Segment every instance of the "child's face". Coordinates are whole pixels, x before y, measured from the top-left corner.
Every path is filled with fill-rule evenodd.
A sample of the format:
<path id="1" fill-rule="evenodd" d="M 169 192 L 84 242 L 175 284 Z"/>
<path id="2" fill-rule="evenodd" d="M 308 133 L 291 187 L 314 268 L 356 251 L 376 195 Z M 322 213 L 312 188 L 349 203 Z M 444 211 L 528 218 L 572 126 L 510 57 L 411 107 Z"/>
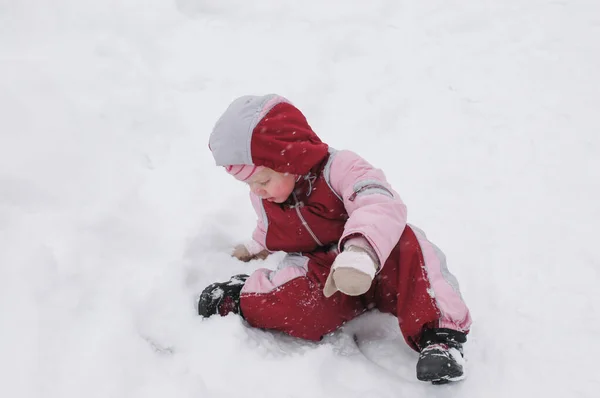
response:
<path id="1" fill-rule="evenodd" d="M 252 192 L 263 199 L 271 202 L 280 203 L 285 202 L 294 189 L 295 183 L 295 176 L 287 173 L 280 173 L 268 168 L 264 168 L 264 169 L 252 176 L 247 182 Z"/>

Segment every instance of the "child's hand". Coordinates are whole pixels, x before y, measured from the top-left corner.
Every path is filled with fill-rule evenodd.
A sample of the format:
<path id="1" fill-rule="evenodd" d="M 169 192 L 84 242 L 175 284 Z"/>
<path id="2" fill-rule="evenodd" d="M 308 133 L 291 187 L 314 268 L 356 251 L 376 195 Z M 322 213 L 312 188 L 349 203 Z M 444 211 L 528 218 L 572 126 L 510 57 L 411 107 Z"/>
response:
<path id="1" fill-rule="evenodd" d="M 242 244 L 235 246 L 235 247 L 231 255 L 244 262 L 248 262 L 254 259 L 265 259 L 269 254 L 268 250 L 263 250 L 256 254 L 251 254 L 246 247 Z"/>
<path id="2" fill-rule="evenodd" d="M 232 256 L 244 262 L 247 262 L 253 259 L 253 257 L 249 252 L 246 247 L 242 244 L 236 245 L 232 253 Z"/>
<path id="3" fill-rule="evenodd" d="M 351 246 L 337 256 L 332 266 L 323 290 L 325 297 L 329 297 L 338 291 L 350 296 L 357 296 L 366 293 L 369 289 L 372 283 L 377 267 L 370 255 L 363 249 L 355 246 Z"/>

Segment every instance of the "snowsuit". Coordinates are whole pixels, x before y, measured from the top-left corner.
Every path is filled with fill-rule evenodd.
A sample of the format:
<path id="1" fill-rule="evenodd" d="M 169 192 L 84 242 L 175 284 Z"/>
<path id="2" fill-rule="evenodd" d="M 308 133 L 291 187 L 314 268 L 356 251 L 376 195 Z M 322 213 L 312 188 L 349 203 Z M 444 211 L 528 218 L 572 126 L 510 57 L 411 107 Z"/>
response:
<path id="1" fill-rule="evenodd" d="M 424 328 L 447 328 L 468 333 L 471 321 L 469 312 L 461 297 L 457 281 L 447 268 L 444 254 L 427 239 L 422 231 L 406 223 L 406 206 L 387 182 L 384 174 L 352 151 L 337 151 L 322 142 L 313 131 L 300 111 L 285 99 L 275 94 L 261 97 L 247 96 L 234 101 L 215 125 L 209 144 L 218 165 L 252 164 L 299 176 L 292 195 L 282 204 L 265 201 L 251 193 L 251 200 L 259 219 L 252 237 L 256 248 L 288 253 L 275 270 L 259 269 L 248 278 L 241 291 L 240 305 L 244 318 L 254 327 L 276 330 L 305 339 L 318 340 L 351 319 L 372 308 L 395 315 L 406 342 L 415 350 L 419 350 L 420 337 Z M 364 295 L 353 297 L 338 292 L 329 298 L 325 298 L 322 291 L 333 261 L 347 239 L 362 237 L 368 242 L 379 260 L 380 267 L 369 291 Z"/>

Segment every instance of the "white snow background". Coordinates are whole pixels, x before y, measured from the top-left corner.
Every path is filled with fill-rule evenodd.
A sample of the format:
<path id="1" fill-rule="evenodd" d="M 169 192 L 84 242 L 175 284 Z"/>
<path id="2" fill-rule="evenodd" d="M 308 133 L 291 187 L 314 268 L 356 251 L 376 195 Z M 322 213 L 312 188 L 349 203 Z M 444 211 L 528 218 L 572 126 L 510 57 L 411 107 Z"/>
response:
<path id="1" fill-rule="evenodd" d="M 413 397 L 597 397 L 600 393 L 599 205 L 600 171 L 600 3 L 596 0 L 377 0 L 363 1 L 321 0 L 0 0 L 0 397 L 197 397 Z M 209 283 L 263 266 L 274 267 L 281 255 L 277 253 L 264 262 L 242 263 L 229 257 L 229 248 L 249 237 L 256 219 L 247 196 L 247 188 L 214 165 L 207 144 L 212 125 L 231 100 L 239 95 L 275 92 L 285 96 L 301 108 L 317 133 L 332 147 L 357 151 L 386 174 L 409 208 L 409 219 L 444 250 L 473 314 L 474 324 L 466 348 L 468 379 L 451 385 L 433 386 L 415 380 L 416 355 L 401 340 L 394 317 L 368 313 L 317 344 L 247 327 L 237 316 L 202 320 L 195 314 L 194 297 Z M 351 341 L 356 333 L 365 356 Z"/>

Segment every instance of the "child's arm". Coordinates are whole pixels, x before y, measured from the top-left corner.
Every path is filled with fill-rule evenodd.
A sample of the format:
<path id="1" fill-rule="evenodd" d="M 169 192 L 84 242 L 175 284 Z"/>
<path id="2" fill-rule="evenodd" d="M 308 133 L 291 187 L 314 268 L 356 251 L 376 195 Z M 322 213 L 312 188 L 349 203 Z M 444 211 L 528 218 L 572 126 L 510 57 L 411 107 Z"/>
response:
<path id="1" fill-rule="evenodd" d="M 266 230 L 265 223 L 267 222 L 266 215 L 264 208 L 262 204 L 262 199 L 258 196 L 250 192 L 250 197 L 252 205 L 256 213 L 257 217 L 257 225 L 252 235 L 252 241 L 253 251 L 259 251 L 266 250 Z"/>
<path id="2" fill-rule="evenodd" d="M 380 266 L 382 266 L 397 243 L 406 225 L 407 217 L 407 209 L 397 193 L 390 186 L 381 170 L 375 168 L 364 159 L 355 153 L 345 150 L 336 152 L 331 164 L 329 179 L 332 188 L 343 201 L 349 216 L 342 236 L 339 242 L 339 250 L 342 251 L 350 239 L 358 237 L 366 240 L 375 253 Z"/>
<path id="3" fill-rule="evenodd" d="M 263 210 L 260 198 L 252 193 L 250 193 L 251 202 L 256 212 L 258 218 L 257 225 L 252 235 L 252 239 L 242 244 L 235 247 L 232 255 L 242 261 L 246 262 L 255 259 L 264 259 L 271 253 L 265 248 L 266 232 L 263 220 L 264 209 Z"/>

